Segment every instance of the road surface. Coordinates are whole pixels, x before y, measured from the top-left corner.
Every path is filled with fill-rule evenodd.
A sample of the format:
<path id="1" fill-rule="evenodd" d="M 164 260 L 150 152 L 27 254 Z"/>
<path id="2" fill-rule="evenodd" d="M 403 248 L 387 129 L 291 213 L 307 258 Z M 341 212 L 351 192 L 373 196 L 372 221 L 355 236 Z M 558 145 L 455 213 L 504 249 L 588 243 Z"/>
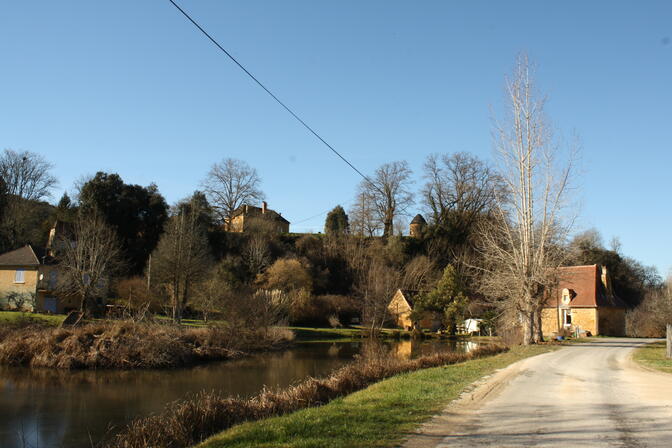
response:
<path id="1" fill-rule="evenodd" d="M 566 347 L 557 351 L 524 360 L 501 371 L 452 404 L 440 415 L 427 424 L 405 444 L 406 448 L 519 447 L 524 446 L 551 447 L 672 447 L 672 375 L 645 370 L 630 360 L 632 350 L 646 342 L 642 340 L 608 338 Z"/>

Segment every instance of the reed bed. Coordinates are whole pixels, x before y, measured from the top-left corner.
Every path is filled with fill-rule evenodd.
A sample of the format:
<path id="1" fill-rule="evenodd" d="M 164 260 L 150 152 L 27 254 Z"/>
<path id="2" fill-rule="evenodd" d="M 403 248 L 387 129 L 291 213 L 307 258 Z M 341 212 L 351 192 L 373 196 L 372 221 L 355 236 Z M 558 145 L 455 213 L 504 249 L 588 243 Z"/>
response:
<path id="1" fill-rule="evenodd" d="M 443 352 L 425 356 L 411 360 L 399 360 L 389 356 L 365 356 L 321 379 L 310 378 L 294 386 L 278 391 L 265 390 L 249 399 L 227 397 L 215 392 L 202 392 L 186 399 L 169 404 L 162 413 L 135 420 L 103 445 L 107 448 L 185 448 L 196 444 L 217 433 L 240 423 L 257 420 L 289 413 L 306 408 L 325 404 L 332 400 L 363 389 L 376 382 L 396 375 L 422 369 L 458 363 L 497 354 L 506 351 L 506 347 L 487 345 L 468 353 Z"/>
<path id="2" fill-rule="evenodd" d="M 230 359 L 239 356 L 245 352 L 269 348 L 291 339 L 291 332 L 272 329 L 265 331 L 240 331 L 223 327 L 185 328 L 178 325 L 128 321 L 100 321 L 69 328 L 58 328 L 36 325 L 4 327 L 0 332 L 0 364 L 65 369 L 122 369 L 183 367 L 205 361 Z"/>

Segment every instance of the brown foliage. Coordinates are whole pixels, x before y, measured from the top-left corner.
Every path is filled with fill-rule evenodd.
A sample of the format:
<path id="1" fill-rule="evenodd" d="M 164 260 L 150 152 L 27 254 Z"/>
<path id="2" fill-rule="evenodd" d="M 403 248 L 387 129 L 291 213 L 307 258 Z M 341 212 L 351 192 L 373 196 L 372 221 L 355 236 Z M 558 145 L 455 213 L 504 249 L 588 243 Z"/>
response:
<path id="1" fill-rule="evenodd" d="M 154 323 L 139 323 L 128 321 L 103 321 L 72 328 L 58 328 L 29 325 L 22 328 L 4 328 L 0 333 L 0 364 L 68 369 L 97 368 L 162 368 L 184 366 L 204 361 L 226 359 L 240 355 L 243 350 L 263 349 L 281 342 L 285 336 L 273 331 L 259 332 L 234 330 L 221 327 L 190 328 Z"/>
<path id="2" fill-rule="evenodd" d="M 118 434 L 106 445 L 110 448 L 138 448 L 150 446 L 157 448 L 177 448 L 191 446 L 218 432 L 240 423 L 288 413 L 305 408 L 325 404 L 334 399 L 365 388 L 378 381 L 399 374 L 426 368 L 458 363 L 503 352 L 505 348 L 497 346 L 485 346 L 468 353 L 443 352 L 425 356 L 412 360 L 401 360 L 388 356 L 377 356 L 362 358 L 322 379 L 310 378 L 292 387 L 278 391 L 265 390 L 256 396 L 248 399 L 226 397 L 214 392 L 202 392 L 185 400 L 172 403 L 160 414 L 132 421 L 124 431 Z"/>

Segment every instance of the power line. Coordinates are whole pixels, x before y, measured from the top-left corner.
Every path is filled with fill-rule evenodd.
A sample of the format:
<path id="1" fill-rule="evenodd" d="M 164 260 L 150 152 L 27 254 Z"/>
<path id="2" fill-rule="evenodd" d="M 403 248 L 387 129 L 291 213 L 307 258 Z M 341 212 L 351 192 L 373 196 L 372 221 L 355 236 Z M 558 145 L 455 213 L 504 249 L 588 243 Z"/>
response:
<path id="1" fill-rule="evenodd" d="M 317 214 L 305 219 L 304 219 L 291 224 L 294 224 L 292 225 L 299 224 L 309 221 L 313 219 L 322 216 L 332 210 L 330 209 Z"/>
<path id="2" fill-rule="evenodd" d="M 375 188 L 378 189 L 373 182 L 334 148 L 311 127 L 264 85 L 233 56 L 221 45 L 184 10 L 173 0 L 167 0 L 204 35 L 258 85 L 280 105 L 329 149 L 358 174 L 371 185 Z"/>

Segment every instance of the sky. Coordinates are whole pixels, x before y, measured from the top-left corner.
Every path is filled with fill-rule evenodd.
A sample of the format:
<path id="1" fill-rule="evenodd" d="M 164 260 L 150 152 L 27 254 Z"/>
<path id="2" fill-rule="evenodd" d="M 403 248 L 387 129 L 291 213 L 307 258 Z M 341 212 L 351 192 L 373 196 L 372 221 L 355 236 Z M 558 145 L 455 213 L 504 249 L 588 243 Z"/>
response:
<path id="1" fill-rule="evenodd" d="M 597 228 L 606 242 L 618 236 L 622 252 L 666 274 L 672 266 L 671 197 L 672 178 L 672 2 L 666 1 L 489 1 L 259 1 L 181 0 L 180 4 L 232 54 L 360 170 L 368 174 L 384 163 L 406 159 L 413 170 L 416 190 L 422 186 L 422 164 L 428 154 L 467 151 L 487 161 L 493 160 L 492 118 L 501 112 L 505 74 L 511 73 L 517 54 L 525 52 L 535 64 L 538 87 L 548 96 L 547 113 L 559 137 L 581 136 L 580 169 L 574 174 L 572 198 L 581 210 L 576 229 Z M 292 222 L 291 231 L 322 231 L 325 213 L 339 203 L 348 209 L 360 178 L 300 125 L 191 25 L 167 0 L 64 1 L 24 0 L 0 5 L 0 149 L 30 150 L 51 160 L 60 183 L 51 201 L 56 202 L 64 190 L 73 192 L 75 181 L 98 171 L 117 172 L 127 183 L 156 184 L 170 203 L 196 191 L 213 163 L 228 157 L 242 159 L 258 170 L 270 206 Z M 423 210 L 420 202 L 410 209 L 411 215 Z"/>

